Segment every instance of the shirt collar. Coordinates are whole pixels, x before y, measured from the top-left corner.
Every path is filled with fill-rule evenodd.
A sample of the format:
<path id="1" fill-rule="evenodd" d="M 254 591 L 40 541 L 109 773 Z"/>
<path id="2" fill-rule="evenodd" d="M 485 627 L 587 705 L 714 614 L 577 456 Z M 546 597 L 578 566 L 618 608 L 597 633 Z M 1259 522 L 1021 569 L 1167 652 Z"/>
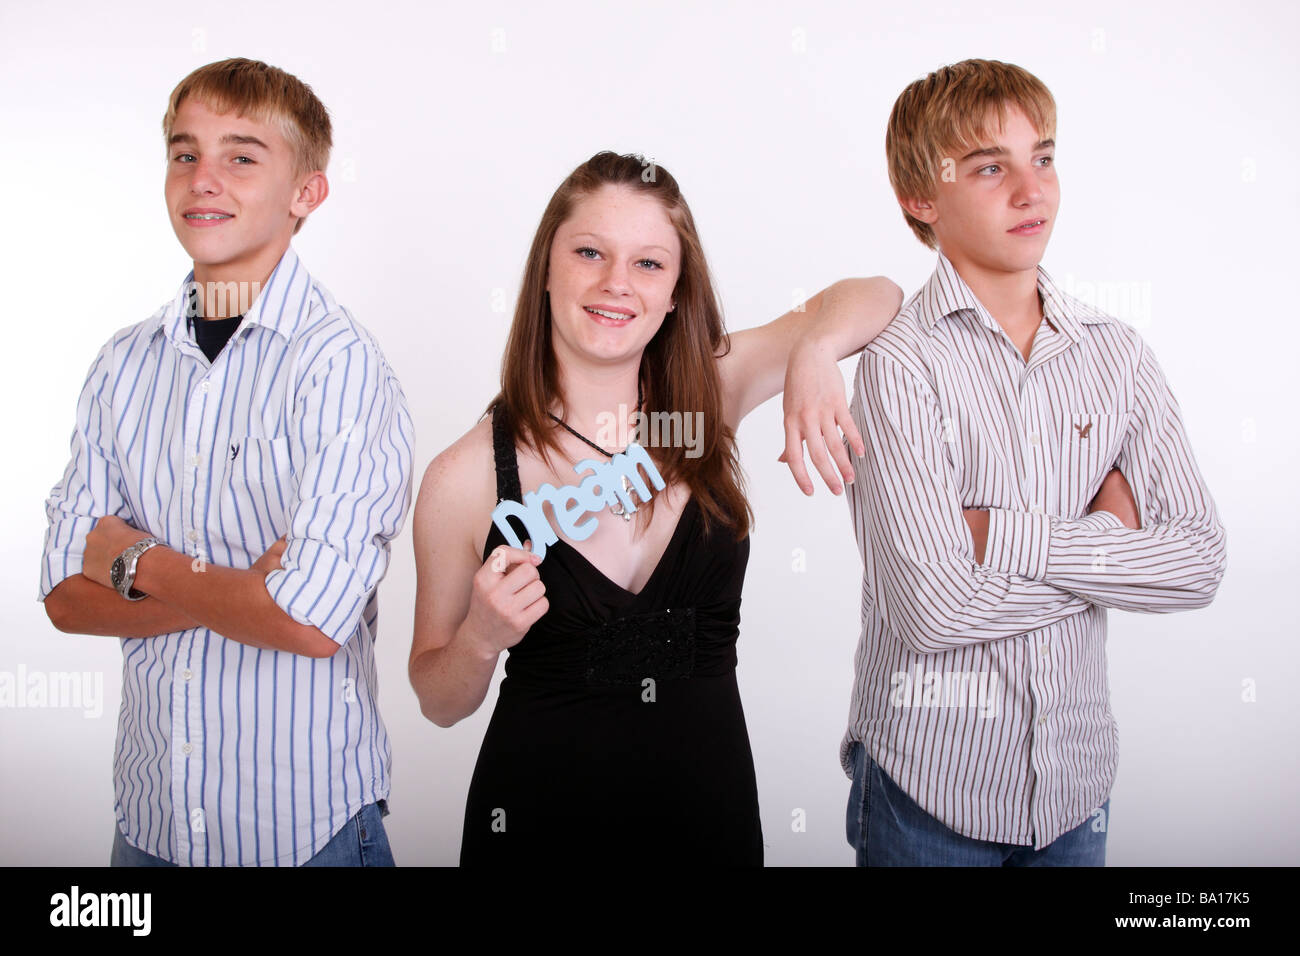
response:
<path id="1" fill-rule="evenodd" d="M 288 340 L 306 319 L 310 308 L 313 280 L 290 246 L 282 256 L 266 282 L 256 293 L 236 334 L 242 334 L 242 329 L 259 324 Z M 192 342 L 187 320 L 187 311 L 195 275 L 191 268 L 171 303 L 162 310 L 154 334 L 163 333 L 175 343 Z"/>
<path id="2" fill-rule="evenodd" d="M 923 327 L 927 332 L 933 332 L 940 320 L 964 311 L 973 311 L 982 323 L 994 333 L 1002 331 L 1000 326 L 978 299 L 948 259 L 940 251 L 935 271 L 917 295 L 918 316 Z M 1081 341 L 1084 332 L 1082 325 L 1109 321 L 1103 314 L 1061 291 L 1040 264 L 1037 284 L 1043 303 L 1043 312 L 1049 322 L 1075 342 Z"/>

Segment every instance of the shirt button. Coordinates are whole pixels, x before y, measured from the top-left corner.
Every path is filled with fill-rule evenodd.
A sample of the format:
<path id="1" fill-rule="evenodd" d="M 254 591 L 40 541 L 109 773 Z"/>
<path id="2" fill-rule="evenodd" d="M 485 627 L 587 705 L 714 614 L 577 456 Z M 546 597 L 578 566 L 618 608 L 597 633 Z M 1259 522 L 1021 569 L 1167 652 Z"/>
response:
<path id="1" fill-rule="evenodd" d="M 1044 509 L 1040 506 L 1035 506 L 1031 508 L 1031 513 L 1035 515 L 1044 515 Z"/>
<path id="2" fill-rule="evenodd" d="M 192 669 L 186 668 L 181 671 L 181 676 L 183 680 L 188 681 L 192 679 L 193 674 Z"/>
<path id="3" fill-rule="evenodd" d="M 192 529 L 187 532 L 187 538 L 192 542 L 198 541 L 198 532 Z"/>
<path id="4" fill-rule="evenodd" d="M 1048 645 L 1042 645 L 1040 648 L 1040 652 L 1041 656 L 1047 656 L 1049 653 L 1049 649 Z"/>
<path id="5" fill-rule="evenodd" d="M 211 385 L 210 381 L 205 379 L 205 380 L 201 382 L 200 387 L 201 392 L 206 393 L 210 392 Z"/>
<path id="6" fill-rule="evenodd" d="M 196 454 L 190 457 L 190 462 L 191 466 L 196 467 L 200 466 L 202 461 L 202 457 Z"/>
<path id="7" fill-rule="evenodd" d="M 191 743 L 187 742 L 183 744 L 181 749 L 183 754 L 188 755 L 192 753 L 193 747 Z"/>
<path id="8" fill-rule="evenodd" d="M 1045 725 L 1046 723 L 1046 716 L 1041 716 L 1038 721 L 1040 725 Z"/>
<path id="9" fill-rule="evenodd" d="M 1033 432 L 1028 436 L 1029 442 L 1033 446 L 1037 447 L 1040 443 L 1040 438 L 1038 432 Z"/>

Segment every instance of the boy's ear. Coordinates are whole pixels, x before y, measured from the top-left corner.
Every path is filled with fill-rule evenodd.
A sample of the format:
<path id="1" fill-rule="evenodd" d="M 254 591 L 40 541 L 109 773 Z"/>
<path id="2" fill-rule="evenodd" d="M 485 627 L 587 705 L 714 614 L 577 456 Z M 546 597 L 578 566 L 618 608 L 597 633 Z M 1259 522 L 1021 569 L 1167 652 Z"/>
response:
<path id="1" fill-rule="evenodd" d="M 938 214 L 933 203 L 929 200 L 921 198 L 901 198 L 897 199 L 904 211 L 923 223 L 932 224 L 937 220 Z"/>
<path id="2" fill-rule="evenodd" d="M 317 208 L 326 198 L 329 192 L 329 187 L 327 179 L 323 172 L 317 171 L 309 176 L 301 185 L 291 207 L 291 212 L 300 219 L 304 218 Z"/>

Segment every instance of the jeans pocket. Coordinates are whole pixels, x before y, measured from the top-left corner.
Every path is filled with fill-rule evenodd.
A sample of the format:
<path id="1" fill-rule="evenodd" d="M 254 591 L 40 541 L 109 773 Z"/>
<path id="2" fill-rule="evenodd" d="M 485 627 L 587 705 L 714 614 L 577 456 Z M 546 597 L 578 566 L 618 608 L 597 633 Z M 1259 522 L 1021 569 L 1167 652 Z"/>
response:
<path id="1" fill-rule="evenodd" d="M 862 781 L 862 795 L 860 805 L 860 835 L 857 848 L 857 862 L 859 866 L 867 866 L 867 861 L 871 796 L 871 784 L 875 763 L 866 753 L 864 747 L 862 755 L 863 768 Z"/>
<path id="2" fill-rule="evenodd" d="M 384 807 L 377 803 L 366 806 L 358 814 L 356 820 L 358 831 L 360 865 L 364 867 L 390 867 L 395 865 L 390 846 L 382 820 Z"/>
<path id="3" fill-rule="evenodd" d="M 851 759 L 853 775 L 846 811 L 846 837 L 849 844 L 854 849 L 860 866 L 864 857 L 863 850 L 865 843 L 866 812 L 869 793 L 868 757 L 862 742 L 856 740 L 851 746 Z"/>

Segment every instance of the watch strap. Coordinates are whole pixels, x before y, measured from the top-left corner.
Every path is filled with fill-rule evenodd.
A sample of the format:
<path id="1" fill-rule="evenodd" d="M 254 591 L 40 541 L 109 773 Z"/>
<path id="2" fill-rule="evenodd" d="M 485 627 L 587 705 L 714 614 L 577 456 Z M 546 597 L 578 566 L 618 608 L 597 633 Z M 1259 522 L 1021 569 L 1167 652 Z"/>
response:
<path id="1" fill-rule="evenodd" d="M 139 558 L 146 550 L 163 543 L 156 537 L 150 537 L 137 542 L 125 549 L 120 557 L 124 564 L 125 570 L 119 591 L 126 600 L 138 601 L 148 596 L 145 592 L 140 591 L 133 586 Z"/>

